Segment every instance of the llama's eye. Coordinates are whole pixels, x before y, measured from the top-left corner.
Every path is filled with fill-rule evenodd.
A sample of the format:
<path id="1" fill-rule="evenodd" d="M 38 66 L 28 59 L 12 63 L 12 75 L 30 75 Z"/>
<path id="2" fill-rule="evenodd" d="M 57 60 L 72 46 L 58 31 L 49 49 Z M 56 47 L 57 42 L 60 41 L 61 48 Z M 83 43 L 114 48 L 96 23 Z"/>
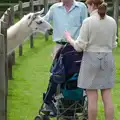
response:
<path id="1" fill-rule="evenodd" d="M 37 21 L 36 23 L 38 24 L 42 24 L 44 22 L 42 21 Z"/>
<path id="2" fill-rule="evenodd" d="M 31 14 L 28 18 L 29 20 L 31 18 Z"/>

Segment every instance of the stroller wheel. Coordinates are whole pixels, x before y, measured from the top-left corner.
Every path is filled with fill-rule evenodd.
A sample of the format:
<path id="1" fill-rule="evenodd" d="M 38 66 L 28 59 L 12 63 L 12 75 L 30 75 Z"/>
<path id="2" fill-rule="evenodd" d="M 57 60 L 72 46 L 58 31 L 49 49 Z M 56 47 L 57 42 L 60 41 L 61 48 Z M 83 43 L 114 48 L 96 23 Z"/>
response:
<path id="1" fill-rule="evenodd" d="M 36 116 L 34 120 L 43 120 L 43 117 L 41 115 L 37 115 L 39 116 Z"/>
<path id="2" fill-rule="evenodd" d="M 50 119 L 47 115 L 43 115 L 43 120 L 50 120 Z"/>

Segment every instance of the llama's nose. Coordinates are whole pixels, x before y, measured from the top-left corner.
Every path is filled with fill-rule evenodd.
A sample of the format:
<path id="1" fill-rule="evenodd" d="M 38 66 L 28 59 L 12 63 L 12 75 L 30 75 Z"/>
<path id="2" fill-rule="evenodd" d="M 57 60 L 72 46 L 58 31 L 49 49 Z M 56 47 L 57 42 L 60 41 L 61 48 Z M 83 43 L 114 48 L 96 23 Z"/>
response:
<path id="1" fill-rule="evenodd" d="M 53 34 L 53 29 L 52 28 L 48 30 L 48 34 L 51 35 Z"/>

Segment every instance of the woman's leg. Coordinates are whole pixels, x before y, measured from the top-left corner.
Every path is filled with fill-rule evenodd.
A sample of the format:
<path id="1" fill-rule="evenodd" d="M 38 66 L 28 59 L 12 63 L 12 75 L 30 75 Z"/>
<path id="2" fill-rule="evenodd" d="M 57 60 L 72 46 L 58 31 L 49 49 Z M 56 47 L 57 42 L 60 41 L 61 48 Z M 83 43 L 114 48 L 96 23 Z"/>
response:
<path id="1" fill-rule="evenodd" d="M 106 120 L 113 120 L 114 118 L 114 107 L 112 101 L 111 89 L 103 89 L 105 90 L 101 90 L 102 99 L 104 104 L 105 116 Z"/>
<path id="2" fill-rule="evenodd" d="M 88 120 L 96 120 L 97 116 L 97 107 L 98 95 L 98 91 L 96 90 L 87 90 L 88 104 Z"/>

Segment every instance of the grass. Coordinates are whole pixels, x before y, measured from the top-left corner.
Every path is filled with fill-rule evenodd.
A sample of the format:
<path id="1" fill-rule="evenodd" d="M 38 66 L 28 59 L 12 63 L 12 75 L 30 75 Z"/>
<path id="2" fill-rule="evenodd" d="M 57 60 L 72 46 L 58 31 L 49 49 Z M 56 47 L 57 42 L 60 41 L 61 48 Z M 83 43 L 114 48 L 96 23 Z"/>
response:
<path id="1" fill-rule="evenodd" d="M 46 41 L 42 38 L 44 37 L 40 37 L 35 40 L 35 48 L 31 49 L 29 47 L 29 40 L 28 43 L 24 45 L 24 52 L 22 57 L 17 57 L 16 60 L 16 64 L 13 68 L 13 73 L 14 79 L 10 81 L 9 82 L 8 104 L 8 120 L 33 120 L 34 117 L 38 112 L 40 105 L 42 102 L 42 94 L 46 89 L 47 84 L 49 77 L 49 71 L 51 60 L 50 55 L 52 46 L 51 41 L 44 42 Z"/>
<path id="2" fill-rule="evenodd" d="M 41 37 L 37 37 L 34 42 L 35 42 L 35 48 L 31 49 L 29 47 L 29 41 L 24 45 L 23 54 L 23 56 L 19 57 L 17 53 L 16 58 L 16 65 L 14 65 L 13 70 L 13 75 L 14 79 L 13 80 L 9 80 L 8 97 L 8 119 L 6 120 L 33 120 L 34 118 L 38 113 L 38 111 L 42 102 L 42 93 L 45 92 L 48 84 L 49 76 L 49 71 L 51 63 L 51 56 L 50 56 L 52 49 L 53 44 L 50 37 L 50 40 L 45 42 L 45 41 L 42 35 Z M 120 80 L 119 82 L 120 76 L 120 63 L 119 65 L 120 59 L 120 47 L 118 47 L 118 48 L 114 50 L 114 54 L 115 58 L 117 72 L 116 70 L 116 81 L 115 87 L 112 92 L 113 97 L 113 101 L 115 105 L 115 119 L 113 120 L 119 120 L 120 114 Z M 99 101 L 99 105 L 98 120 L 104 120 L 104 116 L 103 105 L 100 97 Z"/>

